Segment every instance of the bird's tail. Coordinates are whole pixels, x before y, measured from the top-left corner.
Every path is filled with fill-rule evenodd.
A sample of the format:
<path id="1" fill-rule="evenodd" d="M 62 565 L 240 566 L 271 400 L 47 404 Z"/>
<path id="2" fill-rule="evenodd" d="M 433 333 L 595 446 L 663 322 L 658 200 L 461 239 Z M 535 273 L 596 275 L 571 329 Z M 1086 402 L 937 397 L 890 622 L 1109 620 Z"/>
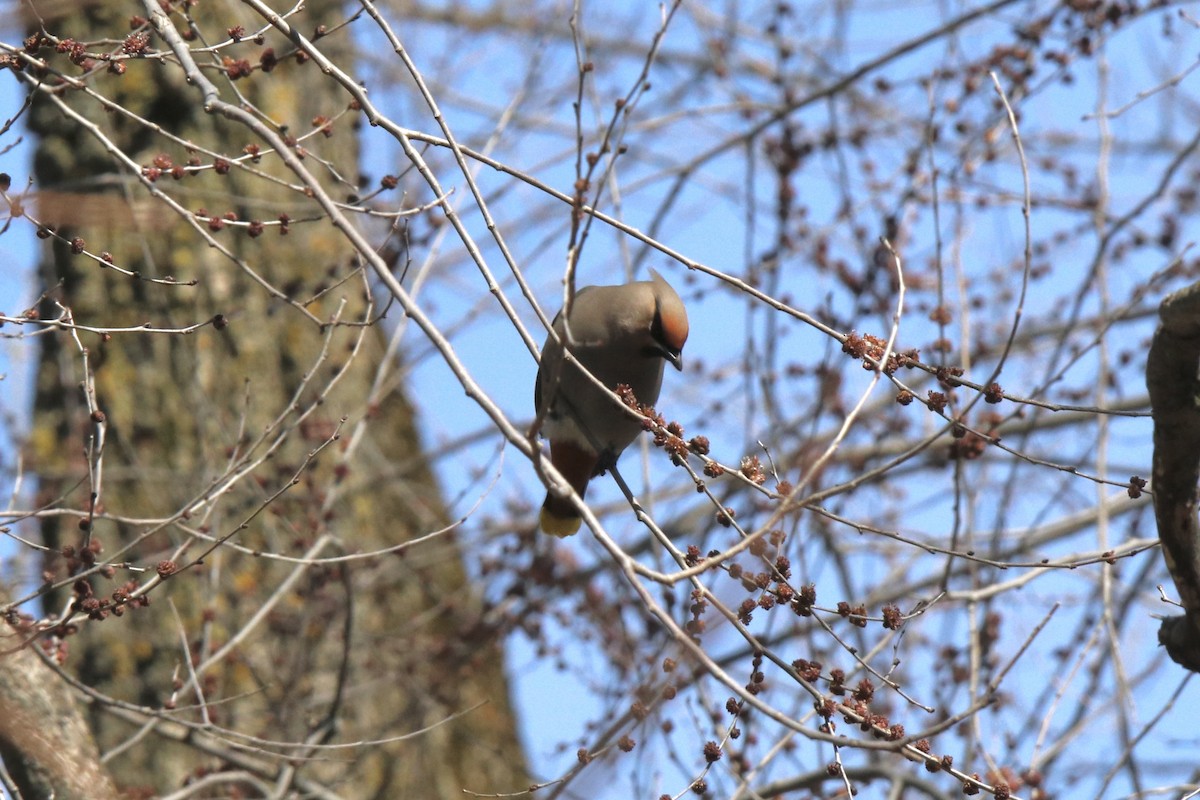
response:
<path id="1" fill-rule="evenodd" d="M 552 440 L 550 460 L 580 497 L 584 496 L 590 479 L 595 472 L 599 457 L 595 452 L 571 442 Z M 581 526 L 581 516 L 570 498 L 547 493 L 539 518 L 539 525 L 544 532 L 561 538 L 575 534 Z"/>

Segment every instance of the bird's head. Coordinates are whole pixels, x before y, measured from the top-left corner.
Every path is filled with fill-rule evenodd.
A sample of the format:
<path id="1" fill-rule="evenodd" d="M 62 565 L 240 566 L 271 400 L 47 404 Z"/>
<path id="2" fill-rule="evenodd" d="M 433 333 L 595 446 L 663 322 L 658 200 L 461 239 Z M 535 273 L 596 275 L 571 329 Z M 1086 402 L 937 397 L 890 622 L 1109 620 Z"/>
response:
<path id="1" fill-rule="evenodd" d="M 686 311 L 682 302 L 675 290 L 656 271 L 651 270 L 652 280 L 644 284 L 649 288 L 653 298 L 653 308 L 649 324 L 649 343 L 646 347 L 654 354 L 660 356 L 670 363 L 678 370 L 682 370 L 682 350 L 689 334 L 689 325 Z"/>

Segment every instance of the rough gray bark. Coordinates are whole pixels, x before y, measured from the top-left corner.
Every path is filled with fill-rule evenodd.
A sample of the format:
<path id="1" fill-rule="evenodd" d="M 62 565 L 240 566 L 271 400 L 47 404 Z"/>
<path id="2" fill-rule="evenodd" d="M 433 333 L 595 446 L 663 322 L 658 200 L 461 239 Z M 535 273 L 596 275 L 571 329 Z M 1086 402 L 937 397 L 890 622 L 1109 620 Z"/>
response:
<path id="1" fill-rule="evenodd" d="M 43 517 L 47 574 L 61 581 L 79 572 L 79 562 L 55 554 L 82 552 L 85 538 L 109 552 L 136 541 L 127 557 L 149 572 L 85 578 L 74 583 L 75 603 L 108 600 L 126 580 L 140 581 L 191 535 L 185 530 L 140 520 L 169 519 L 279 416 L 313 410 L 264 466 L 224 494 L 211 525 L 247 548 L 299 556 L 316 540 L 335 542 L 321 556 L 389 548 L 448 522 L 404 385 L 397 381 L 373 408 L 364 407 L 386 347 L 386 331 L 376 325 L 326 328 L 268 291 L 198 238 L 190 226 L 155 202 L 98 140 L 30 81 L 30 127 L 40 136 L 35 159 L 38 217 L 61 235 L 47 241 L 39 281 L 82 325 L 174 327 L 223 315 L 229 322 L 190 335 L 80 333 L 107 428 L 103 492 L 93 525 L 85 534 L 76 517 Z M 202 675 L 211 717 L 222 728 L 278 742 L 386 741 L 343 757 L 298 758 L 292 785 L 321 784 L 348 798 L 453 796 L 465 788 L 503 792 L 528 784 L 503 670 L 502 637 L 470 583 L 456 539 L 447 535 L 421 547 L 415 557 L 392 554 L 339 565 L 311 565 L 251 635 Z M 213 653 L 261 608 L 296 567 L 222 549 L 153 592 L 151 605 L 82 625 L 70 634 L 66 672 L 97 693 L 86 712 L 112 776 L 123 790 L 162 795 L 197 777 L 242 768 L 271 783 L 292 766 L 278 756 L 260 768 L 203 750 L 197 737 L 179 736 L 176 723 L 198 725 L 194 694 L 172 701 L 180 660 Z M 257 239 L 237 229 L 220 231 L 220 241 L 281 293 L 325 321 L 344 303 L 343 320 L 371 320 L 353 252 L 296 190 L 277 159 L 266 157 L 252 171 L 210 169 L 162 184 L 193 209 L 206 205 L 244 220 L 290 214 L 296 223 L 285 237 L 275 228 Z M 90 507 L 84 442 L 92 424 L 82 398 L 80 351 L 68 333 L 41 336 L 34 418 L 27 452 L 44 504 L 73 512 Z M 170 60 L 131 60 L 123 76 L 98 72 L 90 78 L 104 97 L 182 140 L 233 159 L 255 140 L 245 129 L 205 110 L 203 98 Z M 236 91 L 264 113 L 298 131 L 345 110 L 348 98 L 311 63 L 292 58 L 240 80 Z M 75 91 L 62 100 L 138 164 L 186 163 L 194 152 Z M 139 4 L 34 4 L 42 25 L 56 37 L 91 43 L 121 41 Z M 331 176 L 356 176 L 359 149 L 350 118 L 307 146 L 326 160 L 332 192 L 349 192 Z M 224 0 L 189 5 L 190 23 L 218 40 L 234 22 L 249 26 L 256 20 L 241 3 Z M 344 418 L 348 428 L 368 417 L 371 433 L 344 465 L 332 446 L 310 464 L 308 457 Z M 292 21 L 311 30 L 345 20 L 338 0 L 314 0 Z M 79 257 L 67 243 L 75 237 L 137 274 L 131 277 Z M 55 683 L 27 670 L 27 660 L 0 660 L 0 681 Z M 344 31 L 322 41 L 324 52 L 344 64 L 354 59 L 354 40 Z M 242 530 L 236 526 L 303 465 L 303 477 Z M 288 53 L 288 42 L 272 33 L 261 43 L 242 41 L 238 54 L 257 62 L 267 46 Z M 5 764 L 41 763 L 35 737 L 4 753 Z M 54 46 L 40 46 L 39 56 L 68 75 L 79 71 Z M 170 274 L 196 279 L 196 285 L 163 287 L 145 280 Z M 141 725 L 165 708 L 175 716 L 142 737 Z M 318 398 L 324 380 L 349 361 L 340 383 Z M 49 596 L 43 611 L 53 617 L 71 597 Z M 45 714 L 9 717 L 20 732 Z M 43 319 L 59 308 L 46 301 Z"/>
<path id="2" fill-rule="evenodd" d="M 0 756 L 22 795 L 22 800 L 115 800 L 117 792 L 99 759 L 99 754 L 85 719 L 69 690 L 31 648 L 16 646 L 29 635 L 4 624 L 0 638 L 0 663 Z"/>

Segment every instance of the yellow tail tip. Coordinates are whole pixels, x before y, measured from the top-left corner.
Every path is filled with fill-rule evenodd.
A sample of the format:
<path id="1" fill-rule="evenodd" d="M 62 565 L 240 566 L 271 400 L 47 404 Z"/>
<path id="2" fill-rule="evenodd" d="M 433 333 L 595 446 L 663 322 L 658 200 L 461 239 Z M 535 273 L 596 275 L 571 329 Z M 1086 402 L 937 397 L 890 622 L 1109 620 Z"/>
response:
<path id="1" fill-rule="evenodd" d="M 577 533 L 581 525 L 581 519 L 577 517 L 558 517 L 543 507 L 539 516 L 539 526 L 544 533 L 561 538 L 567 537 Z"/>

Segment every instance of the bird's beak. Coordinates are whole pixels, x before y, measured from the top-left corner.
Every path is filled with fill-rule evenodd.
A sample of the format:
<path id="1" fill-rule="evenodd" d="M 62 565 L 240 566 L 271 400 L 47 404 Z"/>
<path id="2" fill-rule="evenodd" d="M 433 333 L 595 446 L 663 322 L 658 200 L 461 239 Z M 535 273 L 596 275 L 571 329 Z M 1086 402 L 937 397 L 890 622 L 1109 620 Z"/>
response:
<path id="1" fill-rule="evenodd" d="M 668 362 L 672 364 L 677 371 L 682 371 L 683 367 L 682 355 L 679 351 L 669 350 L 665 350 L 663 356 Z"/>

